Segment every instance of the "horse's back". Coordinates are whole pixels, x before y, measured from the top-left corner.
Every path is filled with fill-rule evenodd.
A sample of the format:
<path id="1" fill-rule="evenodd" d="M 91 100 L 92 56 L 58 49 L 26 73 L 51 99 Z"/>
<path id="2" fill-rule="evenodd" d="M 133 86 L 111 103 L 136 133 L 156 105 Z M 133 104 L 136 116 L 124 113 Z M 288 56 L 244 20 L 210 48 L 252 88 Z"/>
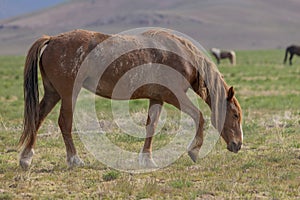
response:
<path id="1" fill-rule="evenodd" d="M 287 47 L 286 51 L 287 51 L 294 54 L 300 55 L 300 46 L 298 45 L 291 45 Z"/>
<path id="2" fill-rule="evenodd" d="M 59 35 L 52 37 L 43 53 L 43 65 L 48 65 L 52 63 L 59 64 L 61 61 L 66 62 L 70 61 L 71 63 L 76 61 L 73 59 L 78 56 L 82 58 L 84 57 L 93 49 L 100 43 L 104 40 L 110 36 L 100 33 L 91 31 L 81 30 L 74 30 L 74 31 L 63 33 Z"/>
<path id="3" fill-rule="evenodd" d="M 174 73 L 177 72 L 183 76 L 188 82 L 193 83 L 197 76 L 196 71 L 196 61 L 192 63 L 172 52 L 155 48 L 145 48 L 137 46 L 144 41 L 140 37 L 136 37 L 117 35 L 114 38 L 115 46 L 120 42 L 119 46 L 128 44 L 130 47 L 135 47 L 134 44 L 137 44 L 135 50 L 123 54 L 106 67 L 103 62 L 109 58 L 116 47 L 112 46 L 108 49 L 101 53 L 100 58 L 97 51 L 91 53 L 96 46 L 111 36 L 100 33 L 82 30 L 76 30 L 51 37 L 49 42 L 43 53 L 40 66 L 44 82 L 47 80 L 51 83 L 60 95 L 63 94 L 67 96 L 71 95 L 73 90 L 75 80 L 80 68 L 82 86 L 89 90 L 94 91 L 94 86 L 99 82 L 99 86 L 96 91 L 97 94 L 108 98 L 112 97 L 113 88 L 118 82 L 124 74 L 136 67 L 141 66 L 145 64 L 154 63 L 168 66 L 174 69 Z M 191 45 L 180 38 L 176 38 L 170 34 L 166 34 L 158 32 L 152 34 L 146 32 L 144 36 L 153 40 L 163 39 L 162 45 L 167 45 L 166 42 L 172 43 L 172 47 L 177 48 L 180 53 L 187 55 L 188 58 L 193 58 L 195 51 Z M 143 92 L 137 92 L 134 98 L 149 98 L 149 94 L 153 95 L 155 92 L 162 93 L 162 88 L 152 87 L 142 87 Z M 93 58 L 97 55 L 97 63 L 90 62 L 88 66 L 81 66 L 85 58 L 89 61 Z M 124 91 L 130 90 L 132 80 L 128 80 L 124 85 Z M 139 73 L 138 78 L 141 80 L 147 80 L 149 74 Z M 187 84 L 183 84 L 179 87 L 185 90 L 188 88 Z M 98 73 L 105 68 L 99 81 Z M 167 80 L 166 75 L 161 75 L 162 79 Z M 129 45 L 133 38 L 133 46 Z M 173 80 L 179 83 L 179 79 Z M 100 62 L 103 56 L 105 59 Z M 153 75 L 155 78 L 160 76 Z M 154 35 L 158 37 L 153 39 Z"/>
<path id="4" fill-rule="evenodd" d="M 49 81 L 58 91 L 65 91 L 74 86 L 72 84 L 75 79 L 79 68 L 81 64 L 85 58 L 95 47 L 109 36 L 101 33 L 91 31 L 81 30 L 74 30 L 74 31 L 63 33 L 56 36 L 52 36 L 48 44 L 43 52 L 41 56 L 40 66 L 43 79 Z"/>

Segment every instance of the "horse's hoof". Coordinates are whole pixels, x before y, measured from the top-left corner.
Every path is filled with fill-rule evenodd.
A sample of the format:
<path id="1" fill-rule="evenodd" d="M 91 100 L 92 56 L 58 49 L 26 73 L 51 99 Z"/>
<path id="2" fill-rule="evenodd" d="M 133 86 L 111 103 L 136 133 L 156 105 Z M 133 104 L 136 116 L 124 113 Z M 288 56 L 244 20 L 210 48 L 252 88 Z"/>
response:
<path id="1" fill-rule="evenodd" d="M 194 162 L 196 163 L 198 156 L 199 151 L 197 150 L 192 150 L 188 151 L 189 158 L 190 157 L 193 161 Z"/>
<path id="2" fill-rule="evenodd" d="M 20 162 L 19 163 L 23 170 L 28 170 L 31 164 L 32 160 L 33 159 L 20 159 Z"/>
<path id="3" fill-rule="evenodd" d="M 151 154 L 149 153 L 143 153 L 141 152 L 139 156 L 139 163 L 140 167 L 145 168 L 158 168 L 158 166 L 152 158 Z"/>
<path id="4" fill-rule="evenodd" d="M 192 162 L 197 162 L 195 161 L 199 158 L 198 157 L 202 143 L 202 141 L 200 144 L 200 141 L 195 139 L 193 140 L 192 140 L 187 149 L 188 149 L 188 153 L 189 157 L 194 161 Z"/>
<path id="5" fill-rule="evenodd" d="M 68 158 L 67 159 L 68 167 L 70 168 L 78 166 L 84 166 L 84 162 L 77 156 L 79 155 L 75 155 L 73 156 L 72 156 Z"/>
<path id="6" fill-rule="evenodd" d="M 20 158 L 19 163 L 23 170 L 28 170 L 32 162 L 32 158 L 34 154 L 34 150 L 32 148 L 29 152 L 25 150 L 23 150 L 23 152 L 21 154 Z"/>

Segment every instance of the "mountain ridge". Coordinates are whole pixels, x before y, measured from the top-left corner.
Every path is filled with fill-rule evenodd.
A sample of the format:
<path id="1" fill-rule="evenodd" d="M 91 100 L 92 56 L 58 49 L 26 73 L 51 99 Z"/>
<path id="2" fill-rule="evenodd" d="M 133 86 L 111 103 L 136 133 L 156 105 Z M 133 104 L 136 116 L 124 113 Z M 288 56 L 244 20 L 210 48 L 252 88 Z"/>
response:
<path id="1" fill-rule="evenodd" d="M 4 46 L 7 48 L 0 48 L 0 54 L 25 54 L 31 43 L 43 34 L 54 35 L 63 32 L 75 29 L 85 29 L 107 33 L 117 33 L 133 28 L 153 26 L 173 29 L 184 33 L 199 41 L 206 48 L 216 47 L 227 49 L 259 49 L 282 48 L 292 43 L 300 43 L 300 12 L 300 3 L 295 0 L 287 0 L 283 2 L 280 0 L 254 0 L 250 1 L 246 0 L 166 0 L 162 1 L 156 0 L 149 0 L 145 1 L 137 0 L 78 0 L 74 1 L 69 1 L 51 8 L 18 17 L 0 21 L 0 47 Z"/>

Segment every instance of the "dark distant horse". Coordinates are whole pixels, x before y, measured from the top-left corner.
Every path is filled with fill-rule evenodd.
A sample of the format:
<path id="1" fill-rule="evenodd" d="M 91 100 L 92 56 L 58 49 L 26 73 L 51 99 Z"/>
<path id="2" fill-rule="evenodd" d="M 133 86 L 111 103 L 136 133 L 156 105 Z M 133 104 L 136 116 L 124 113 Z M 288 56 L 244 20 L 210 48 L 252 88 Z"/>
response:
<path id="1" fill-rule="evenodd" d="M 292 59 L 294 55 L 294 54 L 300 56 L 300 46 L 294 45 L 290 45 L 292 46 L 288 46 L 286 49 L 286 51 L 283 63 L 285 64 L 288 56 L 288 52 L 290 55 L 289 60 L 289 64 L 292 65 Z"/>
<path id="2" fill-rule="evenodd" d="M 24 129 L 20 139 L 20 144 L 23 148 L 20 157 L 20 164 L 23 169 L 28 169 L 32 160 L 38 130 L 42 122 L 57 103 L 61 101 L 58 123 L 62 133 L 67 153 L 67 162 L 69 166 L 83 165 L 83 161 L 78 157 L 71 134 L 74 108 L 78 91 L 83 87 L 99 95 L 107 98 L 125 100 L 146 98 L 150 100 L 146 128 L 146 138 L 142 152 L 144 157 L 141 158 L 146 165 L 152 165 L 152 139 L 159 117 L 163 103 L 169 103 L 192 117 L 196 125 L 196 134 L 188 149 L 188 153 L 192 160 L 196 160 L 203 141 L 204 118 L 201 112 L 188 98 L 186 91 L 190 88 L 197 94 L 211 107 L 214 102 L 210 100 L 213 96 L 207 88 L 207 84 L 213 84 L 223 88 L 225 92 L 221 94 L 225 104 L 225 121 L 220 132 L 227 144 L 227 149 L 235 153 L 240 150 L 243 138 L 241 125 L 242 111 L 240 105 L 235 97 L 233 88 L 228 86 L 218 72 L 217 77 L 210 82 L 206 82 L 201 78 L 206 69 L 208 75 L 203 76 L 210 76 L 215 67 L 190 41 L 165 31 L 156 30 L 143 32 L 148 38 L 159 36 L 160 41 L 169 41 L 184 52 L 188 52 L 197 61 L 193 64 L 182 59 L 182 57 L 165 50 L 150 48 L 133 50 L 118 57 L 105 69 L 101 78 L 94 89 L 88 86 L 96 74 L 95 69 L 102 70 L 100 63 L 109 57 L 115 55 L 112 49 L 118 43 L 114 42 L 109 44 L 107 49 L 97 49 L 94 54 L 100 57 L 96 66 L 82 65 L 89 54 L 99 45 L 113 37 L 118 37 L 123 42 L 140 44 L 139 38 L 133 36 L 115 35 L 108 35 L 96 32 L 81 30 L 77 30 L 54 36 L 44 36 L 34 42 L 27 54 L 24 72 L 24 97 L 25 101 L 24 116 Z M 188 81 L 184 82 L 176 77 L 170 77 L 170 74 L 160 73 L 159 77 L 153 76 L 163 81 L 169 81 L 176 89 L 176 96 L 166 87 L 155 84 L 147 84 L 139 88 L 129 97 L 125 95 L 113 97 L 114 87 L 123 76 L 134 68 L 146 63 L 159 63 L 167 66 L 180 74 Z M 143 80 L 148 78 L 147 73 L 136 74 L 122 84 L 124 94 L 131 89 L 129 85 L 138 79 Z M 45 94 L 39 103 L 38 70 L 38 64 L 40 69 Z M 159 74 L 159 70 L 154 73 Z"/>
<path id="3" fill-rule="evenodd" d="M 221 50 L 216 48 L 212 48 L 211 51 L 211 52 L 216 59 L 218 64 L 220 64 L 220 60 L 223 59 L 229 58 L 227 59 L 229 59 L 231 64 L 234 65 L 236 65 L 236 55 L 234 51 Z"/>

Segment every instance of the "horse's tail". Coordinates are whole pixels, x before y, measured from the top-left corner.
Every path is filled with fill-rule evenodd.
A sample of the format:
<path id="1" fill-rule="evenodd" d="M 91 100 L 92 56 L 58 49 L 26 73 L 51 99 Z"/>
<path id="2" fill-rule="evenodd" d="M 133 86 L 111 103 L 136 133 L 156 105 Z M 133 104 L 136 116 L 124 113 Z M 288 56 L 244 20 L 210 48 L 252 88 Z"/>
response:
<path id="1" fill-rule="evenodd" d="M 236 55 L 234 51 L 230 51 L 231 57 L 232 57 L 231 62 L 231 63 L 234 67 L 236 64 Z"/>
<path id="2" fill-rule="evenodd" d="M 31 147 L 35 144 L 37 127 L 36 127 L 39 117 L 39 101 L 38 78 L 38 71 L 37 67 L 41 50 L 50 40 L 50 36 L 43 36 L 34 43 L 29 50 L 26 59 L 24 71 L 24 83 L 23 87 L 24 91 L 24 111 L 23 132 L 19 141 L 19 147 L 26 145 L 26 147 Z"/>
<path id="3" fill-rule="evenodd" d="M 284 59 L 283 64 L 287 63 L 286 62 L 289 50 L 289 46 L 288 48 L 286 48 L 285 56 Z"/>

